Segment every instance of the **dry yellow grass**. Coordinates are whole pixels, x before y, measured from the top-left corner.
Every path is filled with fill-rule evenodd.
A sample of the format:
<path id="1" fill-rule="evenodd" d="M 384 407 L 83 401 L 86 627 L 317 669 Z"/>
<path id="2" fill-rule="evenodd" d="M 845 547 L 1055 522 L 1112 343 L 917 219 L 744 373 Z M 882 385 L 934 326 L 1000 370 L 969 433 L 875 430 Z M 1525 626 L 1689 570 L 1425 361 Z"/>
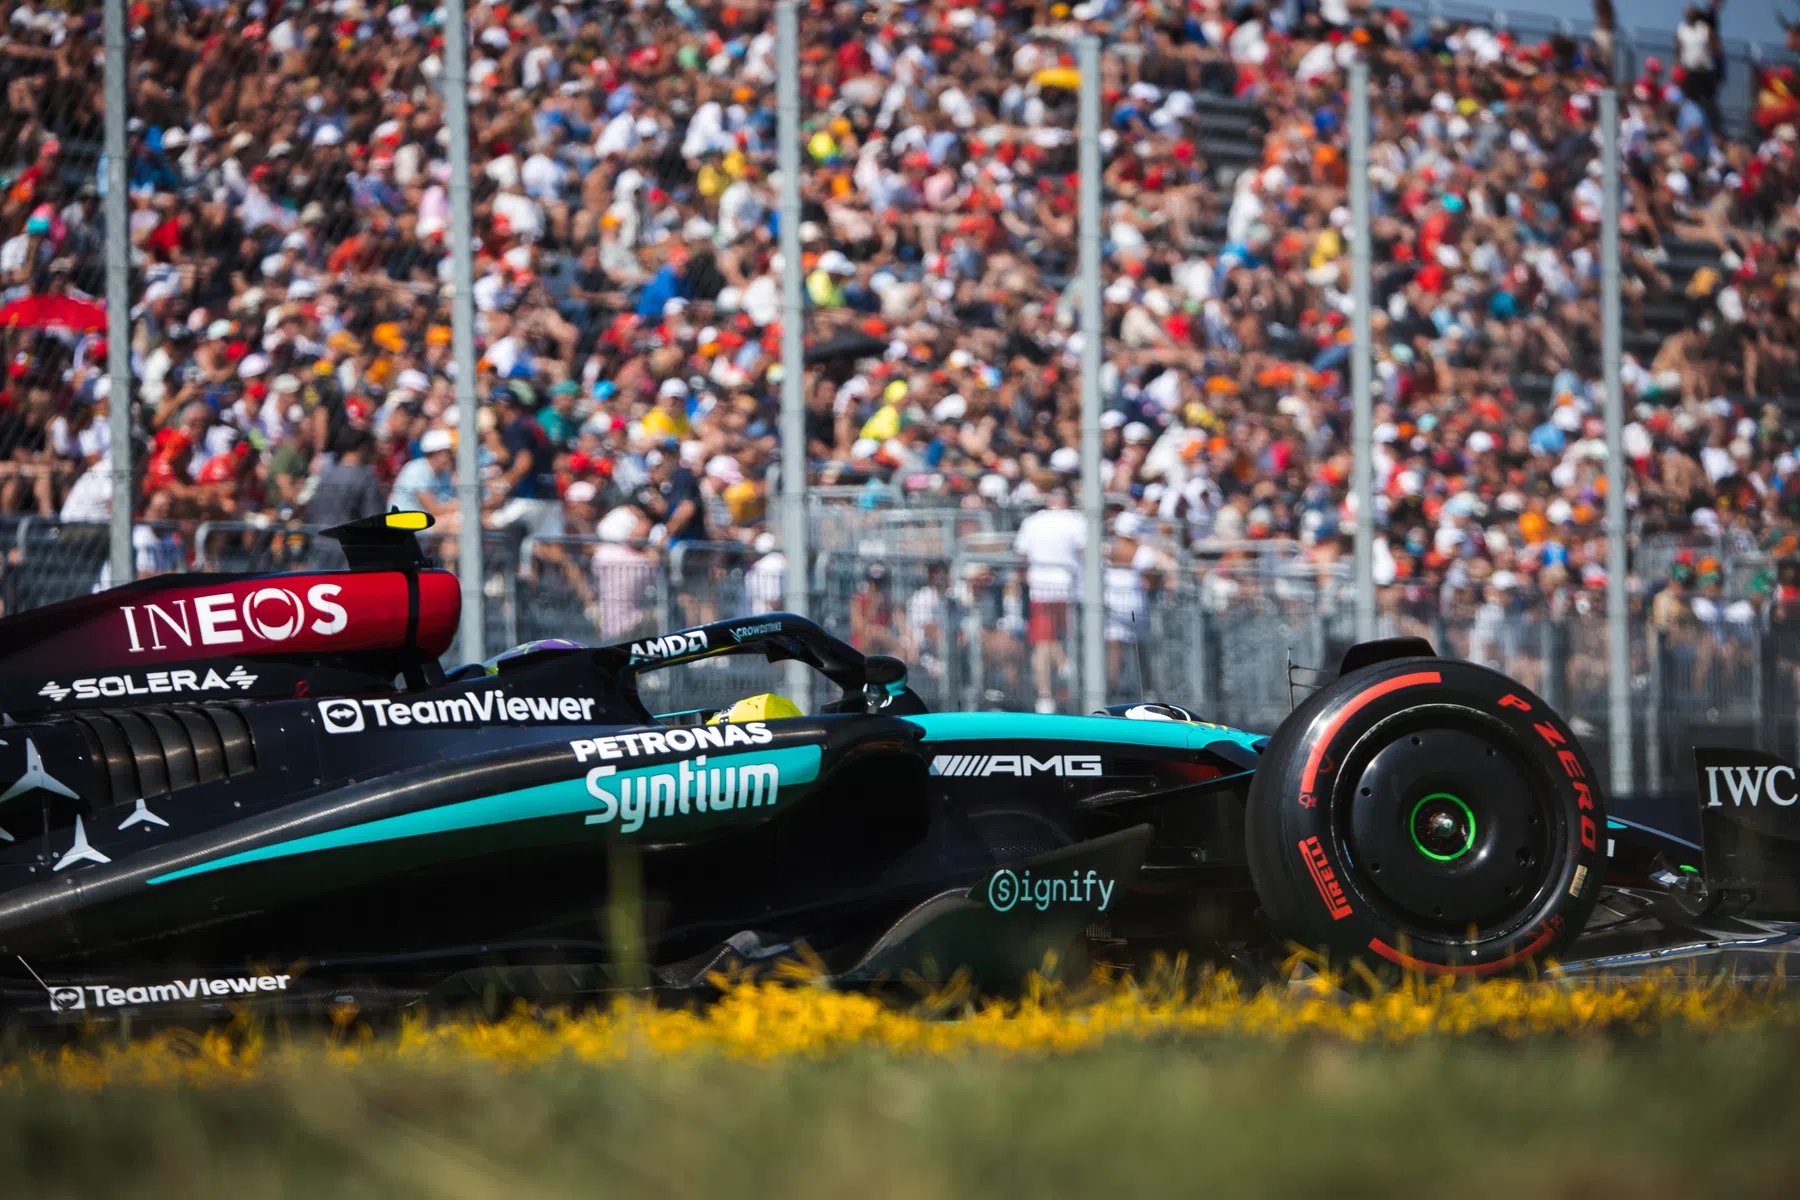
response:
<path id="1" fill-rule="evenodd" d="M 803 1200 L 1087 1197 L 1379 1198 L 1441 1192 L 1480 1200 L 1791 1196 L 1800 1171 L 1800 1113 L 1790 1099 L 1800 1056 L 1800 1009 L 1777 989 L 1672 975 L 1630 984 L 1408 982 L 1383 990 L 1358 979 L 1345 993 L 1323 978 L 1294 988 L 1250 990 L 1224 974 L 1187 983 L 1171 968 L 1142 983 L 1103 981 L 1072 992 L 1038 979 L 1017 1000 L 985 1001 L 953 988 L 900 1004 L 827 989 L 797 970 L 777 979 L 731 981 L 715 1004 L 686 1010 L 628 1000 L 588 1012 L 517 1011 L 501 1020 L 415 1018 L 378 1034 L 346 1012 L 337 1029 L 281 1031 L 248 1019 L 209 1034 L 96 1032 L 77 1046 L 16 1054 L 0 1068 L 0 1163 L 7 1193 L 44 1200 L 173 1197 L 502 1198 L 783 1195 Z"/>
<path id="2" fill-rule="evenodd" d="M 1320 974 L 1303 983 L 1249 990 L 1229 973 L 1208 973 L 1191 982 L 1183 964 L 1170 964 L 1146 981 L 1097 979 L 1077 990 L 1034 977 L 1017 1000 L 981 999 L 954 985 L 908 1005 L 820 986 L 801 965 L 762 979 L 720 980 L 724 994 L 712 1004 L 677 1009 L 628 998 L 588 1011 L 518 1009 L 501 1020 L 411 1018 L 380 1037 L 345 1013 L 333 1032 L 277 1032 L 250 1020 L 204 1033 L 176 1030 L 23 1053 L 0 1067 L 0 1086 L 51 1083 L 82 1090 L 118 1085 L 216 1085 L 249 1080 L 272 1068 L 340 1068 L 374 1064 L 475 1063 L 511 1070 L 561 1062 L 595 1065 L 701 1057 L 737 1060 L 820 1059 L 868 1049 L 899 1057 L 1065 1055 L 1114 1043 L 1198 1039 L 1281 1041 L 1309 1038 L 1374 1045 L 1477 1036 L 1502 1040 L 1594 1034 L 1702 1033 L 1800 1025 L 1800 1005 L 1777 983 L 1746 984 L 1667 973 L 1639 981 L 1570 983 L 1510 979 L 1469 982 L 1411 979 L 1392 987 Z"/>

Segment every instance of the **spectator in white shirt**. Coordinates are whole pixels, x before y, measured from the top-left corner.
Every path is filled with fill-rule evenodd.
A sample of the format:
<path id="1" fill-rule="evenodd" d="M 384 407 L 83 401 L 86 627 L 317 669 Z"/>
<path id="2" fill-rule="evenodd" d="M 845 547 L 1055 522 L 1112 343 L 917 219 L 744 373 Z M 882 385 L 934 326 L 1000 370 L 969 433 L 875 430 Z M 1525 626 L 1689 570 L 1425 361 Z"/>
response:
<path id="1" fill-rule="evenodd" d="M 936 562 L 927 565 L 925 584 L 913 591 L 906 603 L 905 610 L 908 635 L 907 656 L 924 675 L 935 678 L 941 676 L 947 655 L 945 602 L 948 583 L 948 563 Z"/>
<path id="2" fill-rule="evenodd" d="M 1109 679 L 1123 678 L 1124 660 L 1146 633 L 1148 598 L 1146 575 L 1160 565 L 1156 551 L 1141 542 L 1143 518 L 1127 510 L 1116 517 L 1113 525 L 1114 539 L 1107 548 L 1104 580 L 1105 630 Z M 1139 680 L 1139 691 L 1147 690 L 1148 680 Z"/>
<path id="3" fill-rule="evenodd" d="M 1030 612 L 1028 634 L 1032 649 L 1032 665 L 1037 694 L 1036 708 L 1041 712 L 1056 712 L 1053 684 L 1056 674 L 1067 670 L 1068 660 L 1064 645 L 1069 627 L 1069 608 L 1080 592 L 1082 554 L 1087 537 L 1083 514 L 1073 510 L 1067 487 L 1055 486 L 1048 495 L 1047 506 L 1024 519 L 1015 537 L 1014 549 L 1028 561 L 1027 584 Z"/>
<path id="4" fill-rule="evenodd" d="M 88 468 L 72 485 L 60 511 L 60 519 L 64 522 L 104 523 L 110 520 L 112 485 L 110 456 L 106 456 Z"/>
<path id="5" fill-rule="evenodd" d="M 769 532 L 758 534 L 753 547 L 759 558 L 745 573 L 745 588 L 750 610 L 753 616 L 780 610 L 782 606 L 787 568 L 786 556 L 779 550 L 776 537 Z"/>
<path id="6" fill-rule="evenodd" d="M 648 615 L 647 596 L 657 577 L 655 553 L 643 545 L 651 530 L 651 523 L 636 506 L 622 505 L 611 510 L 598 526 L 599 541 L 591 560 L 595 606 L 592 614 L 602 642 L 618 641 L 638 631 Z"/>

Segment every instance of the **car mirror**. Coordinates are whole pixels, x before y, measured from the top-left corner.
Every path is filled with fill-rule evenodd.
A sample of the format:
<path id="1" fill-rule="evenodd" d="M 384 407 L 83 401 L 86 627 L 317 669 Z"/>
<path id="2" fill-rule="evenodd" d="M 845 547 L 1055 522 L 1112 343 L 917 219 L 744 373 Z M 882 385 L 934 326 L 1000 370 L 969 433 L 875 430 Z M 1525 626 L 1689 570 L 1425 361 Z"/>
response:
<path id="1" fill-rule="evenodd" d="M 865 682 L 864 690 L 865 710 L 871 714 L 880 712 L 895 698 L 904 693 L 906 686 L 907 667 L 902 660 L 889 655 L 870 655 L 863 662 Z"/>

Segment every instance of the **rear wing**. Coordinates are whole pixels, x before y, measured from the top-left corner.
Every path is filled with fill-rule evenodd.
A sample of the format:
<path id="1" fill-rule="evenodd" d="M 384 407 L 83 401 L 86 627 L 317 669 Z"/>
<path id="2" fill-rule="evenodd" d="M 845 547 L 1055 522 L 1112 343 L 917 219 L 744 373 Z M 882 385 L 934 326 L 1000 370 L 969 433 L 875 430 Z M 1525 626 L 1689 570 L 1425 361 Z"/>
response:
<path id="1" fill-rule="evenodd" d="M 0 620 L 0 711 L 18 719 L 49 711 L 215 700 L 271 699 L 392 691 L 396 676 L 415 686 L 434 681 L 437 659 L 449 648 L 459 626 L 461 598 L 457 577 L 425 566 L 414 534 L 431 523 L 426 514 L 388 513 L 324 531 L 342 545 L 351 569 L 283 573 L 159 575 L 25 611 Z"/>

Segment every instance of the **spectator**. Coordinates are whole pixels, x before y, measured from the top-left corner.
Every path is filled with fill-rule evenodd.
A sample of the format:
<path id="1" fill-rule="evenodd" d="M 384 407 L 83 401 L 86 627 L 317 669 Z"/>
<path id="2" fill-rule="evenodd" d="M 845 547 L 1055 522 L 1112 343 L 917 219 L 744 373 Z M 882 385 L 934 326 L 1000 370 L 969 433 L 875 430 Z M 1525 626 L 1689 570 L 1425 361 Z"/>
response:
<path id="1" fill-rule="evenodd" d="M 651 492 L 650 500 L 652 511 L 665 528 L 667 540 L 671 545 L 686 541 L 705 541 L 707 536 L 705 506 L 697 477 L 685 463 L 678 462 L 671 453 L 653 450 L 645 457 Z"/>
<path id="2" fill-rule="evenodd" d="M 915 664 L 924 677 L 942 680 L 948 653 L 947 585 L 949 570 L 946 563 L 934 562 L 926 565 L 924 582 L 911 593 L 905 604 L 906 640 L 902 648 L 902 657 Z"/>
<path id="3" fill-rule="evenodd" d="M 648 601 L 656 581 L 657 554 L 644 543 L 651 530 L 649 519 L 633 505 L 620 505 L 607 514 L 598 527 L 599 542 L 591 559 L 596 627 L 603 642 L 616 642 L 641 631 L 648 615 Z"/>
<path id="4" fill-rule="evenodd" d="M 1685 672 L 1694 670 L 1698 665 L 1696 619 L 1687 591 L 1695 581 L 1695 571 L 1690 555 L 1685 555 L 1671 568 L 1669 580 L 1654 596 L 1650 611 L 1649 632 L 1652 642 L 1652 652 L 1656 651 L 1659 643 L 1662 650 L 1670 654 L 1678 669 Z"/>
<path id="5" fill-rule="evenodd" d="M 528 562 L 538 536 L 554 536 L 560 529 L 561 506 L 557 498 L 550 439 L 545 429 L 531 414 L 537 398 L 529 385 L 517 383 L 495 389 L 491 396 L 499 418 L 488 445 L 502 471 L 498 484 L 504 498 L 492 514 L 494 528 L 518 532 L 522 542 L 519 549 L 520 563 Z"/>
<path id="6" fill-rule="evenodd" d="M 582 562 L 586 554 L 578 545 L 567 545 L 563 539 L 592 539 L 597 535 L 596 514 L 597 488 L 585 479 L 569 484 L 563 496 L 562 538 L 537 540 L 532 564 L 537 582 L 546 592 L 555 593 L 554 580 L 560 578 L 563 586 L 577 595 L 584 610 L 593 610 L 595 599 L 589 575 L 594 568 L 591 562 Z"/>
<path id="7" fill-rule="evenodd" d="M 592 482 L 584 480 L 578 480 L 569 485 L 563 496 L 562 530 L 565 536 L 576 538 L 587 538 L 595 535 L 597 525 L 596 506 L 598 491 Z"/>
<path id="8" fill-rule="evenodd" d="M 1068 636 L 1070 607 L 1080 598 L 1082 557 L 1087 539 L 1085 517 L 1071 508 L 1068 488 L 1057 484 L 1048 492 L 1045 507 L 1024 519 L 1014 540 L 1014 548 L 1029 564 L 1026 582 L 1030 610 L 1029 629 L 1037 709 L 1041 712 L 1056 712 L 1055 680 L 1069 670 L 1065 643 Z"/>
<path id="9" fill-rule="evenodd" d="M 758 535 L 753 547 L 757 560 L 746 570 L 745 587 L 750 613 L 756 615 L 783 610 L 787 568 L 786 557 L 779 548 L 774 534 L 765 532 Z"/>
<path id="10" fill-rule="evenodd" d="M 1105 627 L 1108 679 L 1125 679 L 1126 656 L 1138 653 L 1138 644 L 1148 636 L 1149 576 L 1155 573 L 1161 561 L 1155 550 L 1142 542 L 1144 519 L 1127 510 L 1115 516 L 1112 527 L 1113 537 L 1107 547 L 1104 579 Z M 1139 678 L 1137 690 L 1142 694 L 1149 695 L 1150 681 Z M 1132 664 L 1133 673 L 1142 674 L 1141 659 Z"/>
<path id="11" fill-rule="evenodd" d="M 1674 38 L 1675 58 L 1686 77 L 1681 81 L 1683 93 L 1697 103 L 1705 112 L 1711 128 L 1718 129 L 1722 126 L 1717 100 L 1723 56 L 1718 29 L 1719 0 L 1711 0 L 1707 5 L 1688 4 Z"/>
<path id="12" fill-rule="evenodd" d="M 144 513 L 133 525 L 131 535 L 134 578 L 142 579 L 161 574 L 179 573 L 188 569 L 187 553 L 171 519 L 171 497 L 166 491 L 151 494 L 145 504 Z M 91 590 L 97 593 L 113 586 L 112 564 L 109 556 L 101 565 L 98 577 Z M 109 464 L 102 463 L 85 474 L 80 482 L 84 482 L 96 471 Z M 98 518 L 105 521 L 110 515 L 109 511 Z"/>
<path id="13" fill-rule="evenodd" d="M 102 523 L 110 521 L 113 486 L 111 458 L 107 455 L 102 457 L 87 468 L 71 487 L 60 511 L 60 519 L 67 523 Z"/>
<path id="14" fill-rule="evenodd" d="M 141 518 L 133 524 L 132 541 L 136 577 L 141 579 L 160 574 L 178 573 L 186 569 L 186 555 L 178 534 L 171 524 L 171 502 L 167 493 L 158 493 L 147 501 Z"/>
<path id="15" fill-rule="evenodd" d="M 111 439 L 110 420 L 111 379 L 99 376 L 88 388 L 75 392 L 67 412 L 52 419 L 49 429 L 50 444 L 55 455 L 70 464 L 76 472 L 87 469 L 109 453 Z"/>
<path id="16" fill-rule="evenodd" d="M 438 527 L 448 533 L 455 530 L 459 516 L 453 473 L 454 457 L 454 439 L 448 430 L 431 428 L 418 440 L 419 456 L 406 462 L 396 477 L 388 499 L 388 509 L 427 512 L 436 519 Z"/>
<path id="17" fill-rule="evenodd" d="M 27 386 L 23 399 L 0 412 L 0 511 L 15 512 L 24 507 L 26 496 L 40 515 L 53 515 L 56 511 L 54 485 L 58 476 L 49 447 L 49 426 L 54 400 L 49 387 L 43 381 L 34 381 Z"/>
<path id="18" fill-rule="evenodd" d="M 349 429 L 339 435 L 332 460 L 318 472 L 316 486 L 307 507 L 309 523 L 326 528 L 383 513 L 383 491 L 368 461 L 374 448 L 374 439 L 365 430 Z M 342 550 L 332 538 L 315 537 L 309 561 L 314 568 L 341 568 L 347 565 Z"/>
<path id="19" fill-rule="evenodd" d="M 590 241 L 582 249 L 575 274 L 568 287 L 561 309 L 562 315 L 575 324 L 585 345 L 591 340 L 595 327 L 610 307 L 617 307 L 619 295 L 612 278 L 601 261 L 601 246 L 599 241 Z"/>
<path id="20" fill-rule="evenodd" d="M 50 215 L 35 210 L 18 232 L 0 244 L 0 292 L 0 298 L 10 301 L 31 293 L 32 274 L 39 268 L 48 265 L 55 253 L 55 247 L 50 238 L 52 226 Z"/>
<path id="21" fill-rule="evenodd" d="M 1021 649 L 1027 629 L 1023 591 L 1015 577 L 1003 580 L 990 564 L 978 561 L 966 564 L 956 591 L 957 604 L 964 616 L 963 640 L 972 652 L 979 652 L 983 675 L 994 684 L 983 698 L 986 703 L 1000 703 L 1008 696 L 1022 693 L 1025 655 Z"/>
<path id="22" fill-rule="evenodd" d="M 1398 620 L 1476 622 L 1497 576 L 1507 618 L 1586 605 L 1600 511 L 1597 88 L 1610 81 L 1613 5 L 1597 5 L 1593 44 L 1326 0 L 1286 25 L 1273 6 L 1197 0 L 1173 16 L 1153 7 L 926 3 L 900 17 L 861 7 L 800 23 L 807 82 L 800 242 L 811 348 L 804 382 L 808 484 L 864 484 L 927 506 L 987 508 L 1003 528 L 1045 501 L 1077 444 L 1081 330 L 1066 281 L 1077 263 L 1076 97 L 1059 71 L 1068 36 L 1090 30 L 1109 40 L 1103 73 L 1105 481 L 1125 512 L 1172 528 L 1166 586 L 1223 602 L 1299 606 L 1340 569 L 1351 524 L 1347 399 L 1349 227 L 1343 69 L 1360 59 L 1372 70 L 1378 531 Z M 766 7 L 566 6 L 535 15 L 478 3 L 469 8 L 478 420 L 485 521 L 515 534 L 528 575 L 576 484 L 593 485 L 598 522 L 629 501 L 659 538 L 757 543 L 778 436 L 780 318 L 772 17 Z M 313 508 L 346 431 L 373 438 L 364 464 L 385 495 L 428 433 L 452 430 L 448 163 L 434 21 L 382 5 L 265 13 L 216 4 L 135 8 L 128 238 L 137 287 L 130 346 L 149 461 L 143 500 L 165 494 L 172 519 L 290 519 Z M 1793 530 L 1800 510 L 1794 435 L 1775 400 L 1800 388 L 1800 171 L 1791 75 L 1772 65 L 1758 80 L 1753 131 L 1722 121 L 1718 4 L 1688 10 L 1671 61 L 1621 81 L 1629 492 L 1647 536 L 1761 539 Z M 94 168 L 98 30 L 75 8 L 9 5 L 14 110 L 0 128 L 0 288 L 83 297 L 104 281 Z M 0 416 L 0 515 L 57 513 L 95 459 L 97 335 L 12 333 Z M 1002 569 L 982 591 L 984 605 L 1057 603 Z M 1031 650 L 1039 701 L 1062 663 L 1059 635 Z"/>
<path id="23" fill-rule="evenodd" d="M 903 649 L 897 618 L 899 612 L 893 600 L 888 566 L 884 561 L 874 561 L 864 569 L 864 576 L 849 605 L 851 644 L 866 654 L 899 655 Z"/>

